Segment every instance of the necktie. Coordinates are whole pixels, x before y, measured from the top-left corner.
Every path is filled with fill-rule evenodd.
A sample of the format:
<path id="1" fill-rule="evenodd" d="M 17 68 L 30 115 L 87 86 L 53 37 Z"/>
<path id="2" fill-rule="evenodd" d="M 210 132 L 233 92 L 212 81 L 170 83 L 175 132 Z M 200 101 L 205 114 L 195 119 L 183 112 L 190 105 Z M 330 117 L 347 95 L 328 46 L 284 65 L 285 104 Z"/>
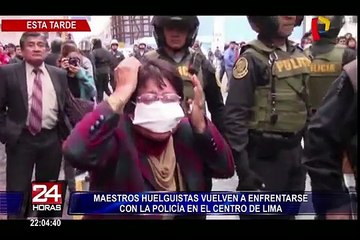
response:
<path id="1" fill-rule="evenodd" d="M 32 95 L 31 106 L 29 120 L 29 125 L 28 127 L 30 132 L 34 135 L 35 135 L 41 131 L 42 125 L 42 81 L 40 77 L 40 75 L 42 71 L 39 69 L 34 69 L 33 71 L 35 74 L 35 79 L 34 79 Z"/>

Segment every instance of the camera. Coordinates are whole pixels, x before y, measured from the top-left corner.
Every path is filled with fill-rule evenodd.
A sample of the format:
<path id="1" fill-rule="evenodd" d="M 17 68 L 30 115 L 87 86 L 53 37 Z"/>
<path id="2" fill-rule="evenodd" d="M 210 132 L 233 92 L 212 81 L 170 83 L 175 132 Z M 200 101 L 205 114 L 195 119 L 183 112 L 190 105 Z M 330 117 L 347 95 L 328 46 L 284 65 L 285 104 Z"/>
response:
<path id="1" fill-rule="evenodd" d="M 78 66 L 80 62 L 80 59 L 76 57 L 70 57 L 68 61 L 69 64 L 74 66 Z"/>

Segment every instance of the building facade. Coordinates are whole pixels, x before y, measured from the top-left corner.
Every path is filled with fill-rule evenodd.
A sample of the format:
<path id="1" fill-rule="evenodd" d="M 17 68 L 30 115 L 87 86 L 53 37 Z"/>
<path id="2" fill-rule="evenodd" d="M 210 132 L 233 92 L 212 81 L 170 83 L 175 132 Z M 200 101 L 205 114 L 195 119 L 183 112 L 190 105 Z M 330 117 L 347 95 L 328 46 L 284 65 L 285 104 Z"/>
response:
<path id="1" fill-rule="evenodd" d="M 112 37 L 125 44 L 125 45 L 129 45 L 134 44 L 136 40 L 141 38 L 148 37 L 152 37 L 152 31 L 151 20 L 152 16 L 111 16 L 111 27 Z"/>

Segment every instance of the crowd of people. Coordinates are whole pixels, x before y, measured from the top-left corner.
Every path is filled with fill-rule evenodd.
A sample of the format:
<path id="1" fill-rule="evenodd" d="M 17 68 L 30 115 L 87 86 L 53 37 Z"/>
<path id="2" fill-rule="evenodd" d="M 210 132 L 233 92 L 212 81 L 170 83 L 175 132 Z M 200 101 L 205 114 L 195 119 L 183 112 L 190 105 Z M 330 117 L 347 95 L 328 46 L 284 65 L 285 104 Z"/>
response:
<path id="1" fill-rule="evenodd" d="M 304 192 L 306 173 L 310 174 L 313 192 L 342 192 L 342 197 L 314 203 L 318 218 L 350 219 L 351 213 L 348 189 L 344 184 L 342 165 L 344 154 L 349 159 L 352 169 L 356 169 L 357 147 L 354 143 L 357 133 L 356 99 L 357 85 L 357 57 L 351 37 L 347 36 L 347 46 L 340 46 L 343 41 L 337 38 L 343 23 L 342 16 L 331 16 L 330 30 L 321 32 L 321 40 L 313 42 L 308 34 L 298 44 L 288 39 L 294 28 L 301 25 L 304 16 L 248 16 L 249 23 L 258 36 L 255 40 L 245 43 L 230 42 L 222 52 L 218 46 L 215 53 L 206 55 L 201 51 L 201 44 L 196 39 L 199 23 L 197 16 L 154 16 L 152 20 L 157 49 L 153 49 L 141 43 L 135 46 L 133 54 L 127 58 L 119 49 L 117 39 L 112 40 L 110 49 L 105 49 L 100 39 L 84 40 L 77 44 L 71 40 L 54 39 L 49 46 L 45 36 L 36 32 L 24 32 L 17 47 L 8 43 L 6 51 L 0 44 L 0 141 L 5 144 L 7 157 L 6 182 L 7 191 L 19 191 L 24 193 L 25 198 L 19 215 L 8 215 L 9 219 L 27 218 L 30 213 L 29 186 L 35 165 L 35 180 L 40 181 L 58 180 L 62 161 L 70 191 L 75 191 L 75 169 L 90 172 L 90 191 L 132 192 L 153 191 L 212 191 L 212 178 L 231 178 L 236 171 L 238 178 L 237 191 L 269 191 Z M 225 103 L 218 84 L 216 62 L 220 63 L 220 80 L 226 73 L 228 96 Z M 164 216 L 147 215 L 130 217 L 163 219 L 194 218 L 204 219 L 206 216 Z M 278 218 L 294 220 L 295 216 L 240 215 L 240 219 Z M 55 213 L 39 212 L 38 217 L 55 217 Z M 318 22 L 319 30 L 324 29 L 324 23 Z M 87 218 L 101 218 L 110 216 L 87 216 Z M 300 146 L 303 138 L 306 146 Z M 212 117 L 206 116 L 207 109 Z"/>
<path id="2" fill-rule="evenodd" d="M 357 40 L 353 37 L 351 33 L 346 33 L 346 34 L 342 36 L 338 36 L 336 39 L 336 43 L 340 45 L 345 46 L 354 50 L 357 50 Z M 304 49 L 306 49 L 311 46 L 311 45 L 313 42 L 313 40 L 311 32 L 306 32 L 303 36 L 301 40 L 300 46 Z"/>

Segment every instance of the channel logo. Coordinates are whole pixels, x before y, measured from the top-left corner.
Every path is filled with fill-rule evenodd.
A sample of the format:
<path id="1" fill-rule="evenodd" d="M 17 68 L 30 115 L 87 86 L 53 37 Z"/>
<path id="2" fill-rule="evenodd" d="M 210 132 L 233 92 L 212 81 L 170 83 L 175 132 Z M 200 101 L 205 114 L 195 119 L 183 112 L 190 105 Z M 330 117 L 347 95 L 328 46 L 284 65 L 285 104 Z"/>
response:
<path id="1" fill-rule="evenodd" d="M 312 18 L 311 29 L 311 30 L 313 41 L 317 41 L 320 40 L 320 34 L 325 32 L 329 31 L 330 27 L 330 19 L 326 17 L 322 16 L 317 16 L 319 17 Z M 318 30 L 318 23 L 319 21 L 324 24 L 325 24 L 325 29 L 321 31 Z"/>

